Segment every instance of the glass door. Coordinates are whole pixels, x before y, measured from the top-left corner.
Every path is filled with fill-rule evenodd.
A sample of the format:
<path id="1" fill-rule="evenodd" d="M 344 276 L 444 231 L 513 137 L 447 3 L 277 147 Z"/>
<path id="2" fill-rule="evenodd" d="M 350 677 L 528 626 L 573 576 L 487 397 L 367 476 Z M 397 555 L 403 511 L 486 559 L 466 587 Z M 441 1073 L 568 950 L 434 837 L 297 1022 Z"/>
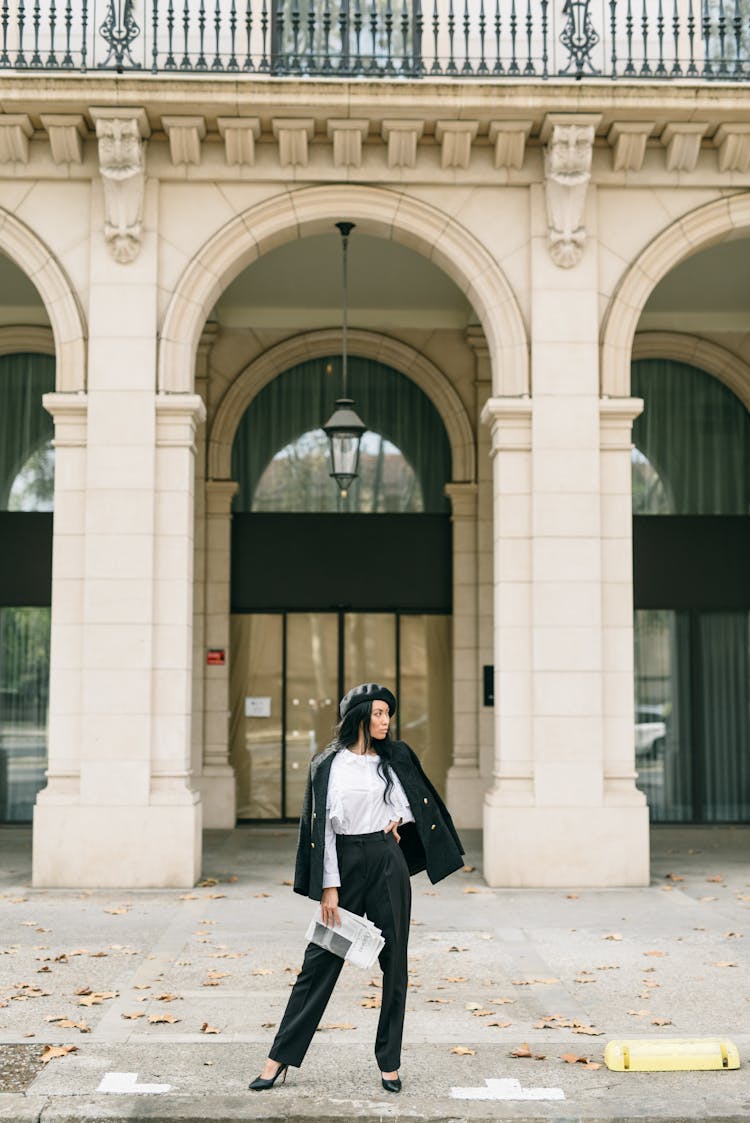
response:
<path id="1" fill-rule="evenodd" d="M 349 685 L 377 680 L 394 688 L 401 704 L 392 734 L 405 738 L 418 754 L 439 790 L 443 791 L 451 753 L 452 722 L 451 691 L 451 621 L 449 616 L 388 613 L 293 612 L 244 614 L 232 616 L 230 687 L 231 704 L 230 755 L 237 781 L 237 815 L 239 819 L 291 819 L 299 816 L 310 757 L 331 741 L 338 719 L 338 700 Z"/>
<path id="2" fill-rule="evenodd" d="M 645 793 L 653 822 L 747 822 L 750 818 L 750 617 L 747 612 L 706 612 L 691 610 L 648 609 L 635 612 L 635 757 L 639 788 Z"/>

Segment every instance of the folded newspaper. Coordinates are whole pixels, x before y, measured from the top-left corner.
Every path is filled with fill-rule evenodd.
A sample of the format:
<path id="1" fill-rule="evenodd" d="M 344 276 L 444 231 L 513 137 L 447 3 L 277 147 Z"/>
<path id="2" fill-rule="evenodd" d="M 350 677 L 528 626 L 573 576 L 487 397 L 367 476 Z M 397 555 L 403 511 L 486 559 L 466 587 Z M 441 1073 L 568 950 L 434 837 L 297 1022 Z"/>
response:
<path id="1" fill-rule="evenodd" d="M 367 969 L 373 968 L 385 943 L 380 929 L 365 917 L 350 912 L 342 908 L 338 909 L 341 920 L 341 927 L 329 927 L 322 922 L 319 907 L 310 923 L 306 933 L 307 940 L 316 944 L 345 959 L 349 960 L 353 965 Z"/>

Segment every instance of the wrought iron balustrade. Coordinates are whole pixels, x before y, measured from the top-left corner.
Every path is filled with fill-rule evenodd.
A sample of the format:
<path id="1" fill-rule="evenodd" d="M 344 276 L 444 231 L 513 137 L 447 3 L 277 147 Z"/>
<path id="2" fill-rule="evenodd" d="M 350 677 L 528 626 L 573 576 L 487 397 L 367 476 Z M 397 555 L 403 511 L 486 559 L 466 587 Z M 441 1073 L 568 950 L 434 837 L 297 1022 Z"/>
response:
<path id="1" fill-rule="evenodd" d="M 188 75 L 376 78 L 585 79 L 750 81 L 750 0 L 0 0 L 0 72 L 132 72 Z"/>

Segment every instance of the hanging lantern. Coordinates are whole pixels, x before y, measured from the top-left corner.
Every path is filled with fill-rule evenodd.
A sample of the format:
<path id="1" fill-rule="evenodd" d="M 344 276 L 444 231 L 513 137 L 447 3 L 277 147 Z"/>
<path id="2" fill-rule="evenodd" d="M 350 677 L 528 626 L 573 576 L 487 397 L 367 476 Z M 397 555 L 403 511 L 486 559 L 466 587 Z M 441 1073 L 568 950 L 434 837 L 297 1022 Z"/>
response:
<path id="1" fill-rule="evenodd" d="M 361 437 L 367 428 L 354 410 L 354 402 L 347 394 L 348 368 L 348 237 L 355 224 L 347 222 L 340 222 L 335 224 L 342 236 L 343 311 L 342 318 L 342 396 L 335 401 L 336 409 L 323 428 L 330 442 L 331 462 L 332 469 L 330 475 L 338 484 L 342 498 L 346 498 L 351 484 L 358 476 Z"/>
<path id="2" fill-rule="evenodd" d="M 354 403 L 352 399 L 343 397 L 336 400 L 336 410 L 323 428 L 330 442 L 332 470 L 330 474 L 337 482 L 342 498 L 346 498 L 351 484 L 358 475 L 360 448 L 361 439 L 366 427 L 354 410 Z"/>

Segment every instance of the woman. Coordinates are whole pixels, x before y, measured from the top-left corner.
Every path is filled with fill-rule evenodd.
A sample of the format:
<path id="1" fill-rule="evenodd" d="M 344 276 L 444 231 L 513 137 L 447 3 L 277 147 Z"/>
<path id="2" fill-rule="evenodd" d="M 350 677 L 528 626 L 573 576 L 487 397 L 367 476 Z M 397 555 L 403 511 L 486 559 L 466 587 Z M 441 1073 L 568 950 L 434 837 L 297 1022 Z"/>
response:
<path id="1" fill-rule="evenodd" d="M 411 899 L 409 875 L 425 869 L 433 883 L 462 867 L 464 850 L 444 804 L 423 771 L 415 753 L 405 743 L 390 740 L 389 727 L 396 710 L 396 699 L 390 690 L 376 683 L 365 683 L 350 690 L 340 702 L 340 721 L 334 741 L 312 759 L 300 820 L 294 890 L 321 903 L 321 918 L 329 926 L 340 925 L 338 906 L 367 917 L 381 930 L 386 943 L 379 958 L 383 974 L 381 1008 L 374 1050 L 384 1090 L 400 1093 L 399 1065 L 407 987 L 407 953 Z M 280 1075 L 285 1080 L 289 1065 L 300 1067 L 343 965 L 342 958 L 310 942 L 264 1068 L 249 1088 L 258 1091 L 272 1087 Z"/>

